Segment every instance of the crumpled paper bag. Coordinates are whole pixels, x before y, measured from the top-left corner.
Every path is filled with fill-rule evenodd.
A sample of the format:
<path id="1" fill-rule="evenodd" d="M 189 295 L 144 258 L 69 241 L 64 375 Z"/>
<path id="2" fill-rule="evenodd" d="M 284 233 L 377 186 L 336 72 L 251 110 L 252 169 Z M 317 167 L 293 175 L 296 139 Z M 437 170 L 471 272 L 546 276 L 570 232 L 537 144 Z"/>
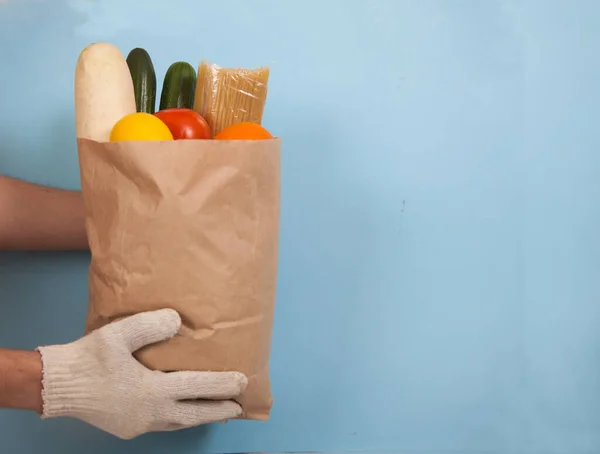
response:
<path id="1" fill-rule="evenodd" d="M 272 402 L 269 377 L 269 358 L 276 289 L 280 205 L 280 139 L 252 141 L 191 140 L 105 143 L 79 138 L 78 145 L 82 190 L 86 211 L 86 227 L 91 253 L 89 276 L 89 307 L 86 328 L 89 332 L 117 319 L 139 312 L 171 307 L 181 314 L 183 325 L 179 334 L 171 340 L 144 348 L 136 354 L 141 363 L 153 370 L 172 371 L 188 370 L 239 371 L 248 375 L 249 385 L 239 401 L 244 410 L 244 419 L 268 420 Z"/>

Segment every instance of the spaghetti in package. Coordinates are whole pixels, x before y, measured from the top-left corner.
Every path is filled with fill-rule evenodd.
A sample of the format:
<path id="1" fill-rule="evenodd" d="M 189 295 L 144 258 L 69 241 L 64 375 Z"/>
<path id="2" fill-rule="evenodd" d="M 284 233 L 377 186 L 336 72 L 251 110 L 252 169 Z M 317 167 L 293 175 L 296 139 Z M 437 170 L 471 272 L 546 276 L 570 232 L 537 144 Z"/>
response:
<path id="1" fill-rule="evenodd" d="M 204 117 L 210 126 L 212 134 L 215 135 L 227 127 L 239 122 L 248 122 L 261 124 L 266 102 L 270 71 L 268 67 L 262 67 L 254 69 L 236 68 L 223 68 L 207 61 L 202 61 L 199 66 L 194 105 L 194 110 Z"/>

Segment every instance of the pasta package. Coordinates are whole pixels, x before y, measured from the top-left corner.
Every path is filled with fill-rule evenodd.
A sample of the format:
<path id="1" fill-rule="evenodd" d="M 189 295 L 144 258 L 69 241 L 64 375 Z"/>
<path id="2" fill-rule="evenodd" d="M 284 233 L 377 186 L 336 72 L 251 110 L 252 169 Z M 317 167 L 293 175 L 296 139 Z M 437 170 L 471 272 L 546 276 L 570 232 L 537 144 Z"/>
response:
<path id="1" fill-rule="evenodd" d="M 246 122 L 261 124 L 267 96 L 268 81 L 270 72 L 269 67 L 262 67 L 254 69 L 234 68 L 223 68 L 206 61 L 202 61 L 199 66 L 194 105 L 194 110 L 204 117 L 208 123 L 214 136 L 225 128 L 237 123 Z"/>

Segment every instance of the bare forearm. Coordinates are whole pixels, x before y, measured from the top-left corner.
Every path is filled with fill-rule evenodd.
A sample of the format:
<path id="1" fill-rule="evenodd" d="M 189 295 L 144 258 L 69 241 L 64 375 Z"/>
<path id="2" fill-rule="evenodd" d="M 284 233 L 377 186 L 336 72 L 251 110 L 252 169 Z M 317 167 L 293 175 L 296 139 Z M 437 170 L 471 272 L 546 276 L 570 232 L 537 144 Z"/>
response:
<path id="1" fill-rule="evenodd" d="M 0 250 L 64 250 L 87 249 L 88 245 L 85 230 L 84 206 L 82 198 L 79 192 L 50 188 L 6 177 L 0 175 Z"/>
<path id="2" fill-rule="evenodd" d="M 0 408 L 9 408 L 35 411 L 41 414 L 42 400 L 41 394 L 42 384 L 42 367 L 39 353 L 35 352 L 11 350 L 0 349 Z"/>

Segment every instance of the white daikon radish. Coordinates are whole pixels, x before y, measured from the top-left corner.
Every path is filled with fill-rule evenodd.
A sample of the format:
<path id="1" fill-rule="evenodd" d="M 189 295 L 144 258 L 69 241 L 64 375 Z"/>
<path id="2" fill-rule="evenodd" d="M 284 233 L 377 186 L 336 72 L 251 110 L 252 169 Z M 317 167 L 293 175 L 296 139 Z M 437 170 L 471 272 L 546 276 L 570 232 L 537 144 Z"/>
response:
<path id="1" fill-rule="evenodd" d="M 117 47 L 107 43 L 100 42 L 92 44 L 84 49 L 79 56 L 75 73 L 75 99 L 76 133 L 77 137 L 90 139 L 101 142 L 109 141 L 111 131 L 116 122 L 125 116 L 136 112 L 136 108 L 133 83 L 128 66 L 124 57 Z"/>

